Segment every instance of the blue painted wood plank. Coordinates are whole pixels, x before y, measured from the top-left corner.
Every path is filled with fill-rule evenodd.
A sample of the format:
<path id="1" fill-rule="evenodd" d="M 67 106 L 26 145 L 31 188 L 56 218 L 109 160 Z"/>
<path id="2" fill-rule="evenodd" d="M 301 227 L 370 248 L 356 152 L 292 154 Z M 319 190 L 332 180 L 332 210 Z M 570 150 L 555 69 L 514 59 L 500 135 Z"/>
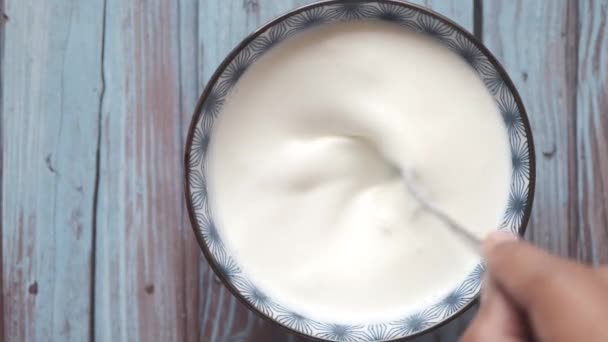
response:
<path id="1" fill-rule="evenodd" d="M 595 263 L 608 263 L 608 202 L 608 40 L 608 0 L 603 0 L 578 1 L 578 34 L 576 62 L 576 100 L 576 129 L 577 147 L 576 154 L 577 167 L 578 229 L 571 234 L 571 244 L 576 252 L 575 256 L 582 260 Z"/>
<path id="2" fill-rule="evenodd" d="M 8 16 L 5 15 L 4 10 L 5 9 L 4 0 L 0 0 L 0 338 L 5 339 L 5 331 L 4 327 L 5 319 L 5 311 L 4 298 L 6 297 L 4 284 L 3 255 L 3 219 L 2 221 L 3 213 L 3 144 L 3 130 L 4 130 L 2 106 L 3 90 L 3 71 L 4 63 L 3 65 L 4 51 L 4 38 L 5 26 Z"/>
<path id="3" fill-rule="evenodd" d="M 410 2 L 421 5 L 441 14 L 446 16 L 457 23 L 470 32 L 473 32 L 474 22 L 474 0 L 447 0 L 449 1 L 441 0 L 410 0 Z"/>
<path id="4" fill-rule="evenodd" d="M 299 0 L 256 0 L 235 1 L 199 0 L 199 36 L 200 46 L 198 61 L 200 92 L 221 61 L 245 36 L 264 23 L 292 8 L 315 1 Z M 303 340 L 289 335 L 252 314 L 233 297 L 216 279 L 206 262 L 202 261 L 200 272 L 200 307 L 201 337 L 203 341 L 225 341 L 229 340 L 242 341 L 301 341 Z M 442 1 L 420 0 L 414 2 L 431 8 L 450 17 L 470 31 L 473 27 L 473 1 L 465 0 Z M 455 341 L 471 318 L 472 312 L 458 320 L 454 321 L 433 334 L 416 340 L 420 342 L 429 341 Z"/>
<path id="5" fill-rule="evenodd" d="M 532 125 L 537 154 L 537 185 L 532 217 L 528 229 L 528 237 L 537 244 L 563 255 L 571 254 L 569 231 L 576 228 L 576 173 L 574 127 L 573 123 L 576 111 L 575 96 L 575 77 L 572 72 L 576 64 L 575 28 L 576 16 L 571 7 L 571 2 L 566 0 L 550 1 L 511 1 L 489 0 L 483 3 L 484 15 L 483 35 L 486 45 L 493 51 L 509 73 L 521 95 Z"/>
<path id="6" fill-rule="evenodd" d="M 179 59 L 180 81 L 181 144 L 179 148 L 183 148 L 193 111 L 200 95 L 198 65 L 199 40 L 198 23 L 198 0 L 180 0 L 178 4 L 179 10 Z M 185 341 L 192 342 L 202 341 L 200 334 L 199 305 L 200 301 L 199 274 L 202 257 L 199 246 L 193 233 L 185 207 L 185 199 L 182 195 L 182 211 L 181 234 L 184 240 L 183 281 L 183 295 L 184 303 L 182 312 L 185 321 L 184 330 Z M 181 182 L 179 185 L 181 194 Z"/>
<path id="7" fill-rule="evenodd" d="M 190 316 L 197 312 L 196 275 L 198 254 L 191 229 L 185 229 L 184 202 L 182 191 L 182 158 L 185 114 L 181 110 L 194 105 L 195 69 L 196 64 L 192 52 L 196 44 L 194 33 L 196 22 L 190 13 L 195 13 L 196 2 L 155 0 L 145 1 L 107 0 L 103 69 L 106 88 L 101 109 L 101 124 L 99 196 L 97 212 L 95 313 L 95 341 L 197 341 L 198 337 Z"/>
<path id="8" fill-rule="evenodd" d="M 3 28 L 4 44 L 2 63 L 2 128 L 3 134 L 2 227 L 4 318 L 4 341 L 87 341 L 91 332 L 90 313 L 93 203 L 96 173 L 96 157 L 98 130 L 98 110 L 102 85 L 100 72 L 103 1 L 97 0 L 81 2 L 63 0 L 45 2 L 26 0 L 6 0 L 5 5 L 6 22 Z"/>
<path id="9" fill-rule="evenodd" d="M 199 54 L 198 23 L 198 0 L 182 0 L 178 3 L 179 9 L 179 58 L 180 80 L 181 142 L 181 147 L 185 146 L 186 137 L 192 115 L 200 94 L 198 67 Z M 183 312 L 185 321 L 184 332 L 185 340 L 191 342 L 203 341 L 200 337 L 201 324 L 199 320 L 199 307 L 201 303 L 201 295 L 199 289 L 199 281 L 203 257 L 191 227 L 189 219 L 184 205 L 181 225 L 184 242 L 184 277 L 183 294 L 185 303 Z"/>

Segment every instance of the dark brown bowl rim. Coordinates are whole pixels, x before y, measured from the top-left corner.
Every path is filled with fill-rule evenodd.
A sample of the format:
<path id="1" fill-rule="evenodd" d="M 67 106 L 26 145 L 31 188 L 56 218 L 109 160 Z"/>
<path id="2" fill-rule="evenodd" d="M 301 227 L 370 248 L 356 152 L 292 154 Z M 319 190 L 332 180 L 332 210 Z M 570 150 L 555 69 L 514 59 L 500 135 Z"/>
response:
<path id="1" fill-rule="evenodd" d="M 196 105 L 189 128 L 186 141 L 184 156 L 184 187 L 189 219 L 198 243 L 204 255 L 212 270 L 226 288 L 242 303 L 250 310 L 266 321 L 281 328 L 290 333 L 314 341 L 325 342 L 329 341 L 307 335 L 282 324 L 273 319 L 259 310 L 245 299 L 241 293 L 227 280 L 205 242 L 195 216 L 195 211 L 191 199 L 189 176 L 190 172 L 189 167 L 190 153 L 194 132 L 202 112 L 202 107 L 210 91 L 220 77 L 221 73 L 238 54 L 243 49 L 258 36 L 266 30 L 289 17 L 313 8 L 336 4 L 353 2 L 364 3 L 387 3 L 412 9 L 430 16 L 455 29 L 462 34 L 482 52 L 497 71 L 514 97 L 524 126 L 529 154 L 530 172 L 528 188 L 528 197 L 524 214 L 518 232 L 520 236 L 524 236 L 531 214 L 536 184 L 536 160 L 532 132 L 527 113 L 520 96 L 510 77 L 496 58 L 475 36 L 454 21 L 443 15 L 418 5 L 399 0 L 322 0 L 298 7 L 276 17 L 270 21 L 259 27 L 247 36 L 227 55 L 216 69 L 206 85 Z M 385 341 L 388 342 L 409 341 L 435 330 L 451 322 L 478 302 L 479 294 L 477 294 L 469 303 L 442 321 L 409 336 Z"/>

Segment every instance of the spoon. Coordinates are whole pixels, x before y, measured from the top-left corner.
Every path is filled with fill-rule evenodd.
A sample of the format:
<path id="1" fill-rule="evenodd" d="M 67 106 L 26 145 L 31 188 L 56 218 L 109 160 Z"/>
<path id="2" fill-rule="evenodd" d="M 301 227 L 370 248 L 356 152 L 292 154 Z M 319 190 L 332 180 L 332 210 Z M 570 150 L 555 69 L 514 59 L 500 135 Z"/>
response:
<path id="1" fill-rule="evenodd" d="M 410 168 L 401 173 L 409 192 L 422 207 L 422 208 L 430 213 L 438 219 L 466 242 L 480 255 L 481 250 L 481 240 L 469 231 L 470 230 L 460 224 L 444 211 L 425 196 L 416 179 L 414 172 Z"/>

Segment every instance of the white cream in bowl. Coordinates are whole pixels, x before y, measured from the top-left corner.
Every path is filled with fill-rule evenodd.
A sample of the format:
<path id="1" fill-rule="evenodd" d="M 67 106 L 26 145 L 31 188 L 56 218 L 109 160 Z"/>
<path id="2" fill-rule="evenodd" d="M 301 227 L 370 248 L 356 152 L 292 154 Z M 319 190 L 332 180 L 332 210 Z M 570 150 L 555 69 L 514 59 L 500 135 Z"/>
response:
<path id="1" fill-rule="evenodd" d="M 336 322 L 370 322 L 400 318 L 448 294 L 479 262 L 479 257 L 429 213 L 423 211 L 407 191 L 399 171 L 413 167 L 432 201 L 480 237 L 497 228 L 505 211 L 512 172 L 507 132 L 495 102 L 473 69 L 450 50 L 427 37 L 390 24 L 354 22 L 327 25 L 297 34 L 281 43 L 254 62 L 232 90 L 214 124 L 207 158 L 208 192 L 211 212 L 222 240 L 249 279 L 275 301 L 313 319 Z"/>

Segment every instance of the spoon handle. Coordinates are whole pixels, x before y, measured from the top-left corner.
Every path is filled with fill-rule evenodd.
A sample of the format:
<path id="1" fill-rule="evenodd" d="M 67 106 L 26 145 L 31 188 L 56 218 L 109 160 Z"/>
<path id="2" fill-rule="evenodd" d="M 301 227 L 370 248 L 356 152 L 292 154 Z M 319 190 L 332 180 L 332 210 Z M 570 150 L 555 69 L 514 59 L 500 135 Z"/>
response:
<path id="1" fill-rule="evenodd" d="M 478 253 L 480 253 L 481 244 L 481 240 L 473 234 L 466 228 L 457 222 L 449 215 L 427 198 L 420 189 L 415 179 L 414 174 L 410 171 L 403 172 L 403 178 L 405 182 L 407 189 L 420 205 L 443 223 L 464 240 Z"/>

